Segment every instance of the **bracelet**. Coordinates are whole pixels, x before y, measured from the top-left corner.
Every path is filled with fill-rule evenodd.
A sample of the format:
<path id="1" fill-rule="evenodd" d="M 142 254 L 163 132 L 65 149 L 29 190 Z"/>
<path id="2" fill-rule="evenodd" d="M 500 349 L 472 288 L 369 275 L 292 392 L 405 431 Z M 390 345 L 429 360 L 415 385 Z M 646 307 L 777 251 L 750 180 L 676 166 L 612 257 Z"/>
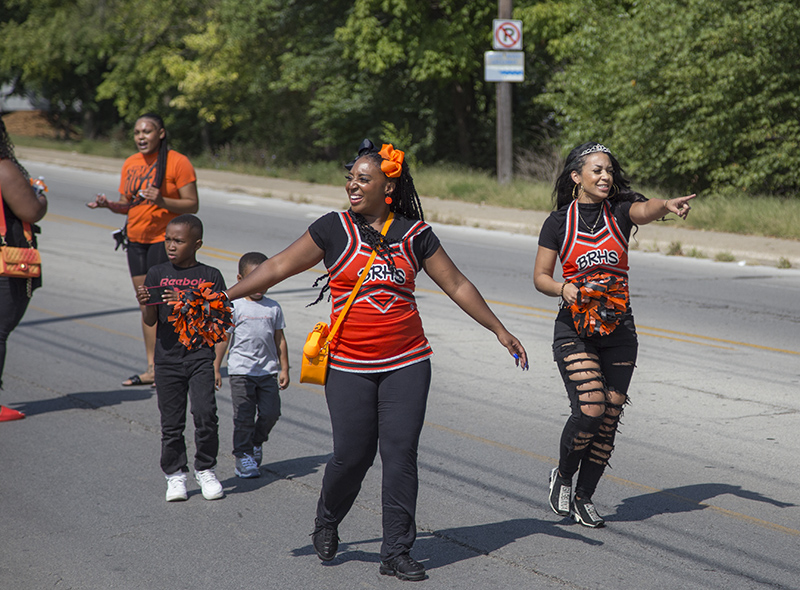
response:
<path id="1" fill-rule="evenodd" d="M 567 283 L 568 282 L 563 282 L 561 287 L 559 296 L 563 299 L 564 295 L 564 289 Z"/>

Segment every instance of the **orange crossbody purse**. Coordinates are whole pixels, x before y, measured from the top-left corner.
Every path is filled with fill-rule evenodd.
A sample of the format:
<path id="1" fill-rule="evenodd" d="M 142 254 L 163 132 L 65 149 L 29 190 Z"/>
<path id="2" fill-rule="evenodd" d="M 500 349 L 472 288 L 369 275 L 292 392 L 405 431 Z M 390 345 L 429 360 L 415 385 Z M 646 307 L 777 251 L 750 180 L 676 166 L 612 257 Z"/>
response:
<path id="1" fill-rule="evenodd" d="M 326 322 L 318 322 L 308 336 L 303 349 L 300 382 L 325 385 L 328 372 L 329 350 L 330 344 L 335 336 L 367 275 L 370 268 L 378 254 L 374 249 L 371 255 L 350 295 L 338 316 L 336 321 L 330 331 Z M 391 211 L 380 233 L 385 236 L 394 217 Z"/>
<path id="2" fill-rule="evenodd" d="M 31 224 L 23 221 L 24 236 L 30 245 L 29 249 L 9 246 L 6 241 L 7 230 L 4 209 L 0 203 L 0 276 L 19 278 L 37 278 L 41 276 L 41 259 L 39 251 L 33 247 L 33 235 Z M 2 194 L 0 190 L 0 201 L 2 201 Z"/>

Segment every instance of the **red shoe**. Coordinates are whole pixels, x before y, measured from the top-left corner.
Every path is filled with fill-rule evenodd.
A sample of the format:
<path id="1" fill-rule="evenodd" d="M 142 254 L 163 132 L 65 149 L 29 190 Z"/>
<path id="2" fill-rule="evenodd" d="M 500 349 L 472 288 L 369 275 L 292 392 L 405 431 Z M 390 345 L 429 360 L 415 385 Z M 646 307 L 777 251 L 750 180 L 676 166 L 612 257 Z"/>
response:
<path id="1" fill-rule="evenodd" d="M 25 414 L 16 410 L 4 406 L 0 406 L 0 422 L 10 421 L 17 420 L 25 418 Z"/>

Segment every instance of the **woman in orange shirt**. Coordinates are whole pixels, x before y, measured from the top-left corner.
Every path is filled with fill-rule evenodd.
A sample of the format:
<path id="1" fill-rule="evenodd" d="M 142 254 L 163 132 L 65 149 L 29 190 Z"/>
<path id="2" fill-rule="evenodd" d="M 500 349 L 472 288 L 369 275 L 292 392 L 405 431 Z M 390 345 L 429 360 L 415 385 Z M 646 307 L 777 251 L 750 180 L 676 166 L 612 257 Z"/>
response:
<path id="1" fill-rule="evenodd" d="M 122 168 L 119 201 L 111 201 L 101 194 L 94 201 L 86 204 L 91 209 L 107 208 L 115 213 L 127 215 L 126 230 L 128 264 L 135 292 L 143 282 L 150 267 L 167 261 L 164 245 L 165 229 L 170 220 L 181 214 L 196 213 L 199 207 L 195 171 L 186 156 L 168 148 L 165 126 L 160 116 L 148 112 L 137 119 L 134 129 L 134 139 L 138 152 L 127 159 Z M 147 356 L 148 370 L 142 374 L 135 374 L 124 382 L 123 386 L 152 384 L 154 380 L 153 361 L 155 342 L 155 328 L 142 324 Z"/>

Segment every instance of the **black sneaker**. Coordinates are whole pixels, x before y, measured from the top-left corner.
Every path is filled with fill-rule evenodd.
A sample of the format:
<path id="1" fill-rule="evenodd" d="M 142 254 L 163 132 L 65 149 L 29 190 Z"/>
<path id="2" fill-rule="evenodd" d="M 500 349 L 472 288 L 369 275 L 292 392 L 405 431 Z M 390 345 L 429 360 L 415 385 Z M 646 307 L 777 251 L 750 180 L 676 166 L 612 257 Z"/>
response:
<path id="1" fill-rule="evenodd" d="M 551 471 L 550 478 L 550 484 L 549 504 L 552 510 L 559 516 L 566 517 L 570 515 L 571 503 L 571 481 L 564 478 L 559 475 L 557 466 Z"/>
<path id="2" fill-rule="evenodd" d="M 572 515 L 576 522 L 584 526 L 592 528 L 599 528 L 604 526 L 605 522 L 603 518 L 599 516 L 591 499 L 592 498 L 578 498 L 576 497 L 573 502 L 573 511 Z"/>
<path id="3" fill-rule="evenodd" d="M 404 553 L 385 562 L 381 561 L 379 570 L 381 575 L 396 576 L 399 580 L 412 581 L 419 581 L 425 579 L 426 575 L 424 566 L 417 562 L 406 553 Z"/>
<path id="4" fill-rule="evenodd" d="M 337 553 L 339 540 L 337 529 L 325 524 L 317 518 L 315 521 L 315 529 L 311 534 L 313 547 L 319 558 L 323 561 L 329 561 L 333 560 Z"/>

